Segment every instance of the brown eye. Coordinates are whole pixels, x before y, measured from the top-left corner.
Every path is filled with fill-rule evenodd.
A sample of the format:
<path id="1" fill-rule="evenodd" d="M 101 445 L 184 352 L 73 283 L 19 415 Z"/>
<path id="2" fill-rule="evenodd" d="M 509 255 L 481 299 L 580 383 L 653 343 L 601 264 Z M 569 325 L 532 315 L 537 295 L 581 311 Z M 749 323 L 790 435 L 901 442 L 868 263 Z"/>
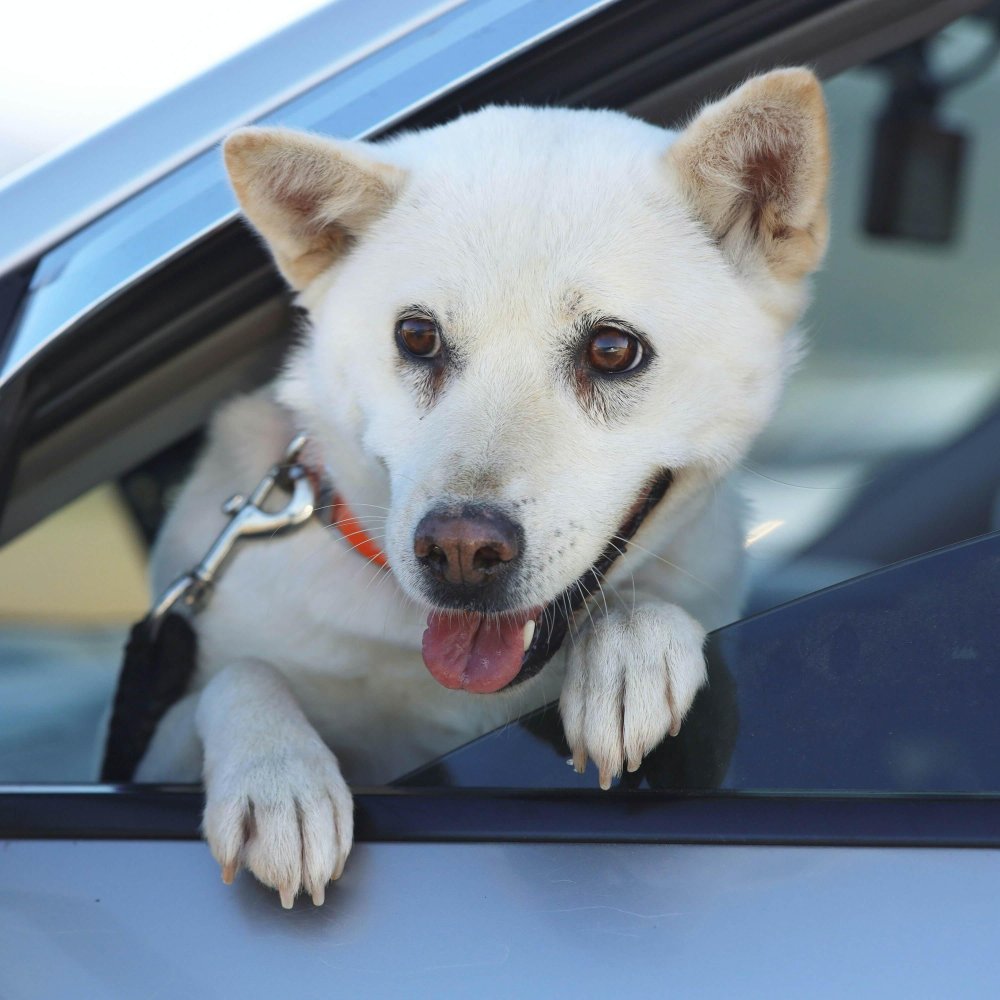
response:
<path id="1" fill-rule="evenodd" d="M 586 360 L 591 368 L 602 373 L 622 373 L 636 368 L 643 359 L 643 347 L 641 341 L 633 335 L 611 326 L 600 326 L 595 328 L 586 348 Z"/>
<path id="2" fill-rule="evenodd" d="M 433 358 L 441 352 L 441 338 L 436 324 L 430 319 L 419 317 L 411 317 L 398 322 L 396 328 L 397 341 L 406 352 L 418 358 Z"/>

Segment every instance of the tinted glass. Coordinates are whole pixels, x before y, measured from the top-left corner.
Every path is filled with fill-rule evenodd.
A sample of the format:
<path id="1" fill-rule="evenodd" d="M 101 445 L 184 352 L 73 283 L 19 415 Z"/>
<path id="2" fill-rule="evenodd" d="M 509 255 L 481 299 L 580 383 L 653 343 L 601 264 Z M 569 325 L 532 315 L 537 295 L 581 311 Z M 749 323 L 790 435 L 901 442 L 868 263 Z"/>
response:
<path id="1" fill-rule="evenodd" d="M 848 582 L 715 632 L 709 642 L 709 685 L 701 691 L 678 737 L 666 740 L 625 784 L 686 790 L 1000 793 L 1000 738 L 995 709 L 1000 693 L 1000 532 Z M 488 735 L 403 780 L 408 785 L 595 787 L 597 777 L 592 763 L 581 777 L 570 766 L 554 704 L 506 730 Z"/>

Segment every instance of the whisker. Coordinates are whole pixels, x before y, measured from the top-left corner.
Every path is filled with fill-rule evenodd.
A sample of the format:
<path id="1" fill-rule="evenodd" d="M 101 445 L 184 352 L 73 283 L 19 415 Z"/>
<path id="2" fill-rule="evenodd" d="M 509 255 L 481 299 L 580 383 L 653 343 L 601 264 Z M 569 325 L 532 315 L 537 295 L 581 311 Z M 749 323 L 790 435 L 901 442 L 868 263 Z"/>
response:
<path id="1" fill-rule="evenodd" d="M 627 546 L 631 546 L 645 553 L 661 562 L 665 565 L 683 574 L 721 598 L 723 595 L 715 588 L 710 584 L 689 571 L 652 551 L 640 545 L 633 540 L 629 540 L 616 535 L 615 538 L 622 542 Z"/>
<path id="2" fill-rule="evenodd" d="M 358 519 L 349 517 L 345 517 L 338 520 L 327 522 L 324 526 L 328 527 L 335 526 L 339 526 L 350 523 Z M 389 516 L 366 516 L 366 521 L 370 521 L 383 524 L 389 520 Z"/>
<path id="3" fill-rule="evenodd" d="M 739 463 L 740 468 L 769 482 L 791 488 L 805 490 L 817 491 L 840 492 L 854 490 L 871 484 L 878 477 L 872 477 L 863 481 L 840 486 L 819 486 L 804 484 L 798 484 L 785 481 L 769 476 L 743 463 Z"/>
<path id="4" fill-rule="evenodd" d="M 341 535 L 346 539 L 350 539 L 359 536 L 367 536 L 375 540 L 380 539 L 384 540 L 386 536 L 385 532 L 367 532 L 363 527 L 354 531 L 347 532 L 341 531 Z"/>
<path id="5" fill-rule="evenodd" d="M 624 610 L 626 604 L 617 588 L 609 580 L 605 579 L 604 583 L 609 587 L 621 604 Z M 632 587 L 632 615 L 635 611 L 636 593 L 634 573 L 630 572 Z"/>
<path id="6" fill-rule="evenodd" d="M 610 614 L 608 606 L 606 593 L 605 593 L 601 577 L 597 577 L 596 581 L 604 606 L 605 614 L 606 618 Z"/>
<path id="7" fill-rule="evenodd" d="M 368 569 L 375 565 L 377 570 L 363 589 L 358 596 L 362 598 L 370 592 L 373 585 L 376 581 L 387 579 L 391 574 L 391 568 L 387 566 L 378 566 L 376 562 L 376 557 L 372 557 L 365 564 L 361 571 Z"/>
<path id="8" fill-rule="evenodd" d="M 596 624 L 590 610 L 589 601 L 588 597 L 585 597 L 582 606 L 583 610 L 585 610 L 592 627 L 596 627 Z M 566 616 L 569 621 L 572 621 L 573 615 L 571 603 L 568 595 L 563 595 L 566 603 Z"/>

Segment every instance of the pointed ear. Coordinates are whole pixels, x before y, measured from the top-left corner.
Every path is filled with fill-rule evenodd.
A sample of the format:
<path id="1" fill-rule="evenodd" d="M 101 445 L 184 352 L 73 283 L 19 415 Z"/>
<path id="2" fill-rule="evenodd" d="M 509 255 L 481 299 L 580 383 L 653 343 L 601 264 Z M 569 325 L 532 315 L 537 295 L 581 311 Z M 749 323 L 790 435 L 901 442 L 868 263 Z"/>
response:
<path id="1" fill-rule="evenodd" d="M 705 107 L 665 154 L 692 209 L 740 271 L 758 272 L 762 263 L 780 281 L 799 281 L 819 265 L 826 247 L 828 231 L 826 196 L 829 162 L 826 114 L 821 88 L 814 74 L 804 69 L 782 69 L 751 79 L 726 98 Z"/>
<path id="2" fill-rule="evenodd" d="M 244 128 L 230 135 L 223 147 L 227 171 L 243 212 L 267 242 L 279 269 L 294 289 L 300 290 L 331 265 L 349 246 L 351 241 L 394 202 L 407 176 L 402 169 L 375 159 L 374 149 L 362 143 L 342 142 L 281 128 Z"/>

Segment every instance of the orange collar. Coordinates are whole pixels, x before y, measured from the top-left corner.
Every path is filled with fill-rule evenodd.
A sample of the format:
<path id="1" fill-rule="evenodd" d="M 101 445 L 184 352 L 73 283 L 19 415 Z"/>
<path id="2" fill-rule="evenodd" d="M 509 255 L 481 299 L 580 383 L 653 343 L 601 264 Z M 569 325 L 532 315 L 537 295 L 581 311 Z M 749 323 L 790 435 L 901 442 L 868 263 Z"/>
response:
<path id="1" fill-rule="evenodd" d="M 336 528 L 355 551 L 369 562 L 384 568 L 389 568 L 388 560 L 385 554 L 367 532 L 360 521 L 354 514 L 344 499 L 335 490 L 331 481 L 322 468 L 304 464 L 305 471 L 312 483 L 317 500 L 315 514 L 329 527 Z"/>
<path id="2" fill-rule="evenodd" d="M 367 532 L 341 496 L 331 492 L 329 506 L 329 524 L 339 530 L 351 547 L 370 563 L 387 568 L 388 560 L 385 554 Z"/>

